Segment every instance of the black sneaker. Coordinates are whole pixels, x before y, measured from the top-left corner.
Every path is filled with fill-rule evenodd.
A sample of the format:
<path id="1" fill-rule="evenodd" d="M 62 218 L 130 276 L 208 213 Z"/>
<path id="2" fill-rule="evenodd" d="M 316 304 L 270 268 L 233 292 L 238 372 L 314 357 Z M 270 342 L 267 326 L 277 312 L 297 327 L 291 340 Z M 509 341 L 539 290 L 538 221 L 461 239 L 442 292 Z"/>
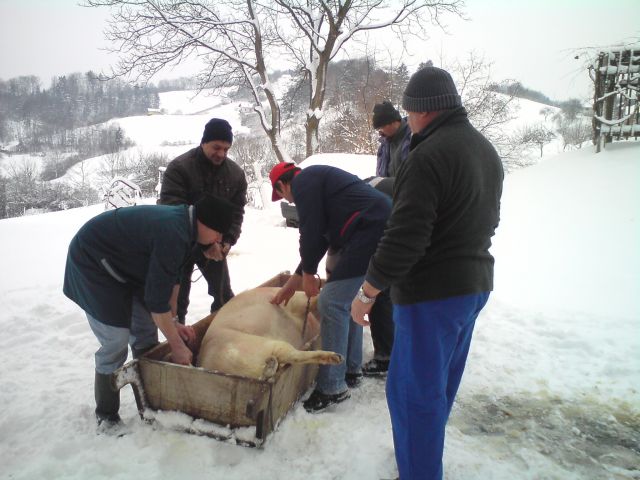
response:
<path id="1" fill-rule="evenodd" d="M 307 412 L 315 413 L 321 411 L 334 404 L 340 403 L 351 397 L 348 389 L 343 392 L 335 394 L 324 394 L 317 390 L 314 390 L 307 400 L 303 402 L 303 406 Z"/>
<path id="2" fill-rule="evenodd" d="M 359 387 L 362 381 L 363 374 L 359 372 L 355 373 L 346 373 L 345 376 L 345 381 L 348 387 L 351 389 Z"/>
<path id="3" fill-rule="evenodd" d="M 389 365 L 389 360 L 382 360 L 374 358 L 363 365 L 362 370 L 362 375 L 370 377 L 383 376 L 387 374 L 388 369 Z"/>

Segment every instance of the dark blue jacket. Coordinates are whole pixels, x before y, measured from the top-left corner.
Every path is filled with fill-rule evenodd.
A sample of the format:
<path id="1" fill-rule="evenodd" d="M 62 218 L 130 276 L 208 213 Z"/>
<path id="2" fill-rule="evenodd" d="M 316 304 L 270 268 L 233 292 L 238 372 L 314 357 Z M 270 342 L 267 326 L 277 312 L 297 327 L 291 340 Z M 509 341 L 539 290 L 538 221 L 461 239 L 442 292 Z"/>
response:
<path id="1" fill-rule="evenodd" d="M 333 270 L 329 281 L 344 279 L 364 275 L 370 258 L 375 249 L 391 210 L 391 203 L 389 198 L 350 173 L 331 166 L 317 165 L 304 169 L 294 177 L 291 183 L 292 191 L 300 222 L 300 249 L 301 263 L 296 272 L 317 273 L 317 266 L 330 246 L 333 251 L 340 251 L 340 260 Z"/>
<path id="2" fill-rule="evenodd" d="M 150 206 L 128 207 L 105 212 L 88 221 L 78 232 L 70 243 L 67 259 L 63 290 L 65 295 L 75 302 L 92 317 L 107 325 L 130 328 L 132 301 L 135 295 L 143 300 L 149 310 L 155 313 L 164 313 L 170 310 L 169 301 L 174 285 L 178 284 L 181 268 L 196 240 L 195 226 L 187 206 Z"/>
<path id="3" fill-rule="evenodd" d="M 391 139 L 383 138 L 378 139 L 380 143 L 377 154 L 376 176 L 381 177 L 395 177 L 401 166 L 407 158 L 409 153 L 412 133 L 408 123 L 407 118 L 403 118 L 400 126 L 395 134 Z"/>

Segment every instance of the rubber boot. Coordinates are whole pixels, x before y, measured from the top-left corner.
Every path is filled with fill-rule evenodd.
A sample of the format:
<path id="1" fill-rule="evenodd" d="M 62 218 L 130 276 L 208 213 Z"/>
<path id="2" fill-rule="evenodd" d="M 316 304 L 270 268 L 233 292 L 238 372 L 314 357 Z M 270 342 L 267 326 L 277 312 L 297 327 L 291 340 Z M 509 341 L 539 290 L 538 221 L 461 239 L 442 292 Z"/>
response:
<path id="1" fill-rule="evenodd" d="M 95 413 L 98 426 L 102 429 L 108 429 L 121 424 L 121 420 L 118 412 L 120 405 L 120 392 L 115 390 L 112 385 L 112 374 L 102 374 L 95 372 L 95 382 L 94 386 L 96 406 Z"/>

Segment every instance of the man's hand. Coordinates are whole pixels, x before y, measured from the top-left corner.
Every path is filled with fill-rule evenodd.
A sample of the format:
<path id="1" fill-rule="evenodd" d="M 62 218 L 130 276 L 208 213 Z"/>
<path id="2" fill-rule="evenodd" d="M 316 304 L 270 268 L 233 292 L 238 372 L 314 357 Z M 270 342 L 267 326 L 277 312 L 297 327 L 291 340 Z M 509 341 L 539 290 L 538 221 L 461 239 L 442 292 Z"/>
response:
<path id="1" fill-rule="evenodd" d="M 351 316 L 354 322 L 364 327 L 370 326 L 370 322 L 365 319 L 365 315 L 368 315 L 372 309 L 373 303 L 365 304 L 356 298 L 352 301 L 351 310 Z"/>
<path id="2" fill-rule="evenodd" d="M 289 278 L 285 284 L 276 294 L 270 301 L 270 303 L 278 305 L 282 304 L 284 302 L 285 307 L 291 298 L 292 298 L 296 290 L 299 289 L 302 283 L 302 276 L 295 274 Z"/>
<path id="3" fill-rule="evenodd" d="M 303 273 L 302 278 L 302 288 L 307 296 L 310 298 L 318 295 L 320 291 L 320 279 L 314 274 Z"/>
<path id="4" fill-rule="evenodd" d="M 225 254 L 223 252 L 223 245 L 220 243 L 214 243 L 202 253 L 208 259 L 216 261 L 221 261 L 225 258 Z"/>
<path id="5" fill-rule="evenodd" d="M 196 341 L 196 335 L 195 331 L 192 326 L 188 326 L 180 324 L 181 323 L 176 322 L 176 328 L 180 337 L 183 341 L 192 351 L 195 347 Z"/>
<path id="6" fill-rule="evenodd" d="M 171 350 L 172 360 L 176 363 L 184 365 L 191 365 L 193 358 L 193 354 L 185 342 L 195 342 L 195 333 L 192 327 L 188 327 L 181 324 L 174 320 L 170 311 L 162 313 L 158 313 L 150 312 L 154 322 L 161 331 L 169 343 Z"/>
<path id="7" fill-rule="evenodd" d="M 370 326 L 370 322 L 363 317 L 369 314 L 375 302 L 368 303 L 364 303 L 356 296 L 352 302 L 351 309 L 351 314 L 353 321 L 362 326 Z M 373 299 L 381 292 L 379 290 L 366 281 L 365 281 L 362 286 L 365 296 L 369 298 Z"/>
<path id="8" fill-rule="evenodd" d="M 182 365 L 191 365 L 193 360 L 193 352 L 183 343 L 179 343 L 181 344 L 171 345 L 171 358 L 174 363 Z"/>

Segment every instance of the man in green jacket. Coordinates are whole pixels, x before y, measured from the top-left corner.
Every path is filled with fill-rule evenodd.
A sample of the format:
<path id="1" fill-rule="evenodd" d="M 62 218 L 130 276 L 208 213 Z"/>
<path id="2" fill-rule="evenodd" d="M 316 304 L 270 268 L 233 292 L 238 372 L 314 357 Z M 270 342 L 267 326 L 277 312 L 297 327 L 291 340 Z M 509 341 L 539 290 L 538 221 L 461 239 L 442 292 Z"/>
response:
<path id="1" fill-rule="evenodd" d="M 401 479 L 440 480 L 442 476 L 442 458 L 446 423 L 463 373 L 476 319 L 487 301 L 493 286 L 494 259 L 489 252 L 492 237 L 498 224 L 503 175 L 501 160 L 490 142 L 470 124 L 451 76 L 446 71 L 428 66 L 412 75 L 403 95 L 403 107 L 413 134 L 408 158 L 397 174 L 393 192 L 393 207 L 386 229 L 370 262 L 362 288 L 364 295 L 353 300 L 351 313 L 355 322 L 366 326 L 364 315 L 368 313 L 379 292 L 391 286 L 395 335 L 387 381 L 387 399 L 392 423 L 396 458 Z"/>
<path id="2" fill-rule="evenodd" d="M 95 355 L 95 381 L 96 417 L 99 425 L 108 428 L 120 423 L 119 410 L 119 393 L 112 389 L 112 374 L 127 360 L 127 348 L 130 343 L 134 359 L 158 343 L 157 328 L 161 330 L 171 348 L 172 360 L 176 363 L 187 365 L 192 362 L 192 353 L 189 347 L 195 339 L 193 328 L 176 323 L 176 302 L 182 269 L 194 247 L 207 252 L 214 243 L 220 243 L 231 226 L 235 206 L 226 200 L 211 196 L 205 196 L 193 206 L 163 206 L 147 205 L 122 208 L 105 212 L 88 221 L 77 233 L 70 243 L 66 265 L 63 290 L 65 295 L 81 307 L 85 312 L 91 328 L 101 345 Z"/>

